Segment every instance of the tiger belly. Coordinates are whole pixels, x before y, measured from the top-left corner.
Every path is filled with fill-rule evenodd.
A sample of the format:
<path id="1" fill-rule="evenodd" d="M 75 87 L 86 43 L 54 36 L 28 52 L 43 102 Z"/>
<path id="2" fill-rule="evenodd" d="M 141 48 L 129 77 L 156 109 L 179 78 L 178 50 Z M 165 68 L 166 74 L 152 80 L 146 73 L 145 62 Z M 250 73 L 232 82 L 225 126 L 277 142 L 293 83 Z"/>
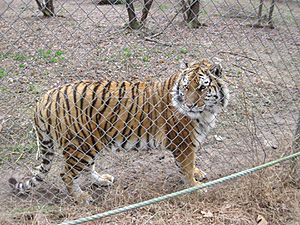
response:
<path id="1" fill-rule="evenodd" d="M 114 138 L 116 139 L 110 141 L 110 143 L 105 147 L 108 147 L 114 151 L 118 149 L 121 150 L 129 151 L 130 150 L 145 150 L 153 148 L 160 148 L 161 146 L 155 138 L 151 135 L 147 136 L 147 138 L 145 134 L 143 137 L 135 138 L 131 136 L 127 137 L 122 137 L 121 133 L 119 136 L 120 137 Z"/>

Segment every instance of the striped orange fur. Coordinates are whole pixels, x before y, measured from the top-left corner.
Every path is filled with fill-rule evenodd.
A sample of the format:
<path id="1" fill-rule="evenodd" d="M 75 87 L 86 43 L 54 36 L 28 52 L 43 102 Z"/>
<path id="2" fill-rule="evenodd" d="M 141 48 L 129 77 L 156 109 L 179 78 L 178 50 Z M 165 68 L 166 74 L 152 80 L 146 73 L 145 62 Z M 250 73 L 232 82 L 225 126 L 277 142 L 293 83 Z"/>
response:
<path id="1" fill-rule="evenodd" d="M 41 163 L 36 174 L 31 178 L 22 182 L 17 182 L 13 177 L 9 181 L 12 187 L 19 192 L 26 192 L 43 180 L 50 169 L 54 153 L 55 144 L 62 148 L 65 161 L 64 171 L 61 175 L 69 192 L 75 197 L 84 201 L 89 201 L 90 197 L 82 191 L 76 181 L 82 171 L 87 171 L 97 182 L 108 185 L 112 184 L 114 177 L 108 174 L 100 175 L 94 169 L 94 161 L 97 154 L 105 148 L 132 149 L 144 149 L 153 148 L 166 149 L 172 152 L 181 171 L 190 185 L 197 185 L 200 179 L 205 178 L 205 173 L 195 166 L 195 153 L 211 128 L 214 126 L 216 116 L 227 104 L 229 96 L 227 87 L 222 78 L 222 67 L 205 59 L 187 66 L 186 68 L 162 82 L 147 82 L 111 81 L 107 80 L 99 81 L 80 81 L 50 90 L 43 96 L 37 104 L 34 119 L 41 150 Z"/>

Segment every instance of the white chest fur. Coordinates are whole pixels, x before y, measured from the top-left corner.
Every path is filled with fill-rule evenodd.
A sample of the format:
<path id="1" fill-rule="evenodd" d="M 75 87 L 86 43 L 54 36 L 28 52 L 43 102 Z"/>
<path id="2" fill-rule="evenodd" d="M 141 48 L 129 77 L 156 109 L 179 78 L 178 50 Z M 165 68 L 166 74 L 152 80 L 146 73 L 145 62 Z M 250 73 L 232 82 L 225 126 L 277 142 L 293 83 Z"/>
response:
<path id="1" fill-rule="evenodd" d="M 203 142 L 210 130 L 212 128 L 215 126 L 217 113 L 213 113 L 209 111 L 205 110 L 201 113 L 201 117 L 200 117 L 195 120 L 194 119 L 195 125 L 195 129 L 194 131 L 197 145 L 199 146 Z"/>

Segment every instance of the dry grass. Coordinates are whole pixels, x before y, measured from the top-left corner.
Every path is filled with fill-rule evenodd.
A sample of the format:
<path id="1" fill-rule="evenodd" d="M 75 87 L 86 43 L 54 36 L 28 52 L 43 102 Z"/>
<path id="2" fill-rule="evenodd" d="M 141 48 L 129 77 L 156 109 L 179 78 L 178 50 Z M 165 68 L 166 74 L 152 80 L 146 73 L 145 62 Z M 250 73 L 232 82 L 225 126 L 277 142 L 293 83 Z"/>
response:
<path id="1" fill-rule="evenodd" d="M 115 216 L 105 218 L 87 224 L 198 224 L 251 225 L 256 224 L 256 219 L 258 215 L 263 216 L 271 225 L 292 225 L 299 224 L 300 212 L 299 202 L 300 198 L 299 185 L 292 184 L 287 178 L 287 164 L 267 169 L 263 171 L 211 189 L 205 194 L 196 193 L 180 197 Z M 153 197 L 157 197 L 160 193 L 154 193 L 153 188 L 144 187 L 144 189 L 136 188 L 136 193 L 131 193 L 123 190 L 119 187 L 114 187 L 113 189 L 102 192 L 98 203 L 94 205 L 82 207 L 68 203 L 61 205 L 57 205 L 28 207 L 15 209 L 1 218 L 2 224 L 51 224 L 61 222 L 67 219 L 75 219 L 82 217 L 109 210 L 116 205 L 123 206 L 135 202 L 148 199 Z"/>

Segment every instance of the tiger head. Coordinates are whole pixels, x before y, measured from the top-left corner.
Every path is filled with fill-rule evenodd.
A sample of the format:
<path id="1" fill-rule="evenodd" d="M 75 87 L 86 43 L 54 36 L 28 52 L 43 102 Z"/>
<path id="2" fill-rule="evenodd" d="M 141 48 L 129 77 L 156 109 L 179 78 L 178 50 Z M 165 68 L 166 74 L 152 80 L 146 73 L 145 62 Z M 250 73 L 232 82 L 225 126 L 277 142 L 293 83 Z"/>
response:
<path id="1" fill-rule="evenodd" d="M 173 88 L 173 92 L 172 101 L 173 105 L 177 108 L 179 112 L 193 119 L 201 118 L 201 113 L 208 111 L 214 114 L 219 112 L 221 108 L 226 107 L 228 103 L 229 93 L 226 83 L 222 80 L 222 68 L 220 64 L 215 64 L 206 59 L 199 62 L 188 64 L 185 63 L 183 69 L 178 77 Z"/>

